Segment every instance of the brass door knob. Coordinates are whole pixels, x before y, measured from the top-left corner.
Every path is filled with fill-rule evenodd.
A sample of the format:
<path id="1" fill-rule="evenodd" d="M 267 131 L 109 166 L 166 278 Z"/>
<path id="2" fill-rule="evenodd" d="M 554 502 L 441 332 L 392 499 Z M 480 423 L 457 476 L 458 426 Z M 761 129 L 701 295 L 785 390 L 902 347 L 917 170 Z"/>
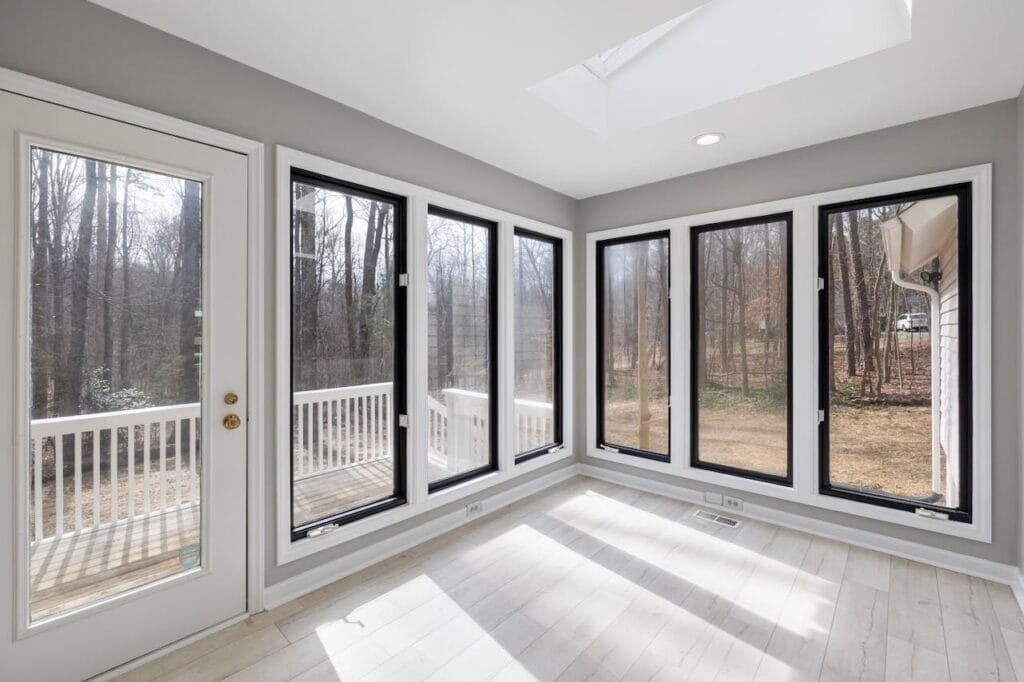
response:
<path id="1" fill-rule="evenodd" d="M 239 398 L 237 394 L 233 392 L 228 392 L 230 393 L 225 394 L 224 399 L 225 404 L 232 405 L 236 404 L 238 402 Z"/>
<path id="2" fill-rule="evenodd" d="M 241 418 L 236 414 L 232 413 L 225 416 L 222 421 L 223 427 L 229 430 L 233 430 L 240 427 L 242 422 Z"/>

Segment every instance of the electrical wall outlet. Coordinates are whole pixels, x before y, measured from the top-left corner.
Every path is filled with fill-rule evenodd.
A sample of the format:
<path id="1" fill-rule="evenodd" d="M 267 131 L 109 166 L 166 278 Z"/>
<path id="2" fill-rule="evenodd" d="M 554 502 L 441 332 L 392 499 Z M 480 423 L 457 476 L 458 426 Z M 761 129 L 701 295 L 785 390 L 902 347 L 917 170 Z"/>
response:
<path id="1" fill-rule="evenodd" d="M 484 508 L 482 502 L 475 502 L 467 505 L 466 508 L 466 512 L 467 516 L 471 516 L 476 515 L 482 513 Z"/>
<path id="2" fill-rule="evenodd" d="M 743 501 L 741 498 L 726 496 L 724 496 L 724 505 L 728 508 L 734 509 L 740 511 L 743 509 Z"/>
<path id="3" fill-rule="evenodd" d="M 723 495 L 720 493 L 709 492 L 707 490 L 704 494 L 704 500 L 706 503 L 721 506 L 723 505 Z"/>

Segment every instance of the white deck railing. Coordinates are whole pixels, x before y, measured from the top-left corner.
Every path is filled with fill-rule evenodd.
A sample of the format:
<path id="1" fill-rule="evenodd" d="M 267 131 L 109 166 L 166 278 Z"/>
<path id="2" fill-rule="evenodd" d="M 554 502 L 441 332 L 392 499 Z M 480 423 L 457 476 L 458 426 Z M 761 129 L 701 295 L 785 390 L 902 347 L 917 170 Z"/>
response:
<path id="1" fill-rule="evenodd" d="M 200 497 L 200 404 L 188 404 L 39 420 L 31 422 L 31 535 L 35 540 L 66 535 L 195 504 Z M 394 439 L 392 389 L 390 382 L 295 393 L 293 404 L 293 471 L 297 480 L 392 457 Z M 444 402 L 427 397 L 428 453 L 434 465 L 460 472 L 460 463 L 478 461 L 487 454 L 488 395 L 454 388 L 443 390 Z M 552 404 L 516 399 L 514 413 L 514 446 L 518 453 L 553 441 Z M 70 465 L 71 482 L 65 481 L 65 470 Z M 43 472 L 52 472 L 53 480 L 44 481 Z"/>
<path id="2" fill-rule="evenodd" d="M 388 458 L 393 450 L 392 383 L 377 383 L 294 393 L 293 402 L 293 472 L 296 480 L 326 473 L 354 465 Z"/>
<path id="3" fill-rule="evenodd" d="M 37 420 L 31 423 L 32 490 L 32 535 L 35 540 L 62 535 L 195 503 L 199 496 L 199 403 Z M 47 486 L 43 484 L 44 456 L 53 458 L 53 484 Z M 71 490 L 65 490 L 64 470 L 69 462 L 73 464 Z M 168 450 L 173 453 L 173 471 L 168 470 Z M 69 503 L 74 514 L 66 514 Z M 157 453 L 154 472 L 153 450 Z M 89 465 L 84 466 L 88 454 Z"/>

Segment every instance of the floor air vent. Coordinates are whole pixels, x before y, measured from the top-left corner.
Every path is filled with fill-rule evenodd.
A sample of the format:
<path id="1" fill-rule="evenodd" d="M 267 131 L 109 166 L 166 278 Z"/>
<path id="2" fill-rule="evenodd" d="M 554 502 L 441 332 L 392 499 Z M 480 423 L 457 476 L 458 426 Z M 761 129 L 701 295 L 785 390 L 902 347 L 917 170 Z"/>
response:
<path id="1" fill-rule="evenodd" d="M 694 515 L 700 518 L 730 527 L 737 527 L 740 523 L 738 520 L 723 516 L 704 510 L 697 510 Z"/>

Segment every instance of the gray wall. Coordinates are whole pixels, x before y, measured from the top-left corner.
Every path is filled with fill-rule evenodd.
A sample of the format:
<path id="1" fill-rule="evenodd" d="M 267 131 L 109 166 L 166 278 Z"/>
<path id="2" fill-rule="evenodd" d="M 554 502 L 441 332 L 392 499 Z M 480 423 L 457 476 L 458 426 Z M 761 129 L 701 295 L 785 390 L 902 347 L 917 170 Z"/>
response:
<path id="1" fill-rule="evenodd" d="M 273 145 L 279 143 L 560 226 L 571 227 L 576 201 L 567 197 L 209 51 L 81 0 L 4 0 L 0 6 L 0 66 L 263 142 L 267 146 L 266 247 L 269 268 L 266 275 L 267 320 L 274 320 L 274 240 Z M 386 536 L 379 533 L 283 567 L 276 567 L 275 525 L 274 426 L 271 419 L 266 428 L 267 458 L 266 476 L 267 584 L 276 582 Z M 271 406 L 275 388 L 273 366 L 268 360 L 265 396 Z M 275 351 L 272 327 L 267 328 L 264 343 L 269 360 Z M 430 519 L 451 510 L 444 507 L 429 514 Z"/>
<path id="2" fill-rule="evenodd" d="M 1018 494 L 1020 441 L 1021 237 L 1017 137 L 1019 109 L 1015 99 L 951 114 L 583 200 L 577 207 L 576 272 L 585 272 L 585 241 L 581 234 L 596 229 L 633 224 L 710 211 L 976 164 L 992 162 L 994 171 L 993 278 L 993 408 L 992 429 L 994 496 L 993 543 L 986 545 L 745 493 L 742 498 L 764 505 L 1009 564 L 1017 564 L 1020 503 Z M 676 478 L 650 474 L 654 478 L 682 486 L 721 490 L 714 486 L 702 486 Z M 585 278 L 579 278 L 575 287 L 576 301 L 585 301 Z M 578 329 L 585 329 L 585 306 L 578 305 L 575 323 Z M 585 456 L 580 459 L 587 464 L 617 469 L 621 467 Z M 577 357 L 584 357 L 586 334 L 577 334 Z M 576 395 L 585 395 L 584 372 L 577 374 Z M 584 443 L 584 424 L 577 424 L 576 442 Z"/>
<path id="3" fill-rule="evenodd" d="M 1020 226 L 1020 233 L 1024 236 L 1024 89 L 1023 87 L 1017 101 L 1018 124 L 1018 179 L 1019 185 L 1018 190 Z M 1018 515 L 1020 537 L 1019 556 L 1019 564 L 1024 570 L 1024 493 L 1022 493 L 1020 511 Z M 1019 417 L 1024 409 L 1024 367 L 1021 367 L 1021 395 L 1022 403 L 1018 412 Z M 1024 492 L 1024 464 L 1021 464 L 1021 479 L 1018 489 Z M 1021 445 L 1024 449 L 1024 419 L 1021 419 Z M 1021 296 L 1016 307 L 1021 310 L 1021 301 L 1024 301 L 1024 289 L 1021 289 Z M 1019 262 L 1024 263 L 1024 252 Z M 1017 457 L 1020 458 L 1020 450 Z"/>

